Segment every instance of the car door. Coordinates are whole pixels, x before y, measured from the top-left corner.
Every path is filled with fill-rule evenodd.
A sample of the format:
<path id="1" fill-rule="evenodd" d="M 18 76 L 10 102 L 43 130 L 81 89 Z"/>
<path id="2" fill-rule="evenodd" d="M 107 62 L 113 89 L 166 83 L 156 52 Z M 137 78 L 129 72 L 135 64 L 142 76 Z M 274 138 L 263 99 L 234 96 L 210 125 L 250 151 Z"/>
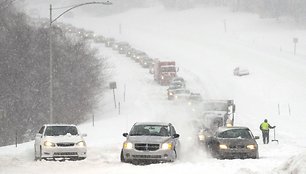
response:
<path id="1" fill-rule="evenodd" d="M 174 138 L 174 134 L 176 134 L 175 128 L 171 125 L 170 126 L 170 132 L 173 142 L 175 150 L 176 149 L 180 148 L 179 147 L 179 139 L 178 138 Z"/>
<path id="2" fill-rule="evenodd" d="M 38 152 L 42 139 L 45 128 L 45 126 L 43 126 L 36 135 L 35 138 L 35 151 Z"/>

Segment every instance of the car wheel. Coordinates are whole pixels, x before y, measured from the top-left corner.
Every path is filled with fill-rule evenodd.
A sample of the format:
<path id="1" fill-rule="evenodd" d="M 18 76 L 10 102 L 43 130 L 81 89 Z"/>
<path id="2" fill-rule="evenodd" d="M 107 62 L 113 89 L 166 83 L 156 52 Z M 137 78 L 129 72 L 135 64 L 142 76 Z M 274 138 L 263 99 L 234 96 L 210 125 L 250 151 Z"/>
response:
<path id="1" fill-rule="evenodd" d="M 178 153 L 177 152 L 175 148 L 174 150 L 175 156 L 175 160 L 179 159 Z M 173 159 L 173 161 L 174 161 L 174 160 Z"/>
<path id="2" fill-rule="evenodd" d="M 120 159 L 121 162 L 126 163 L 126 161 L 123 154 L 123 150 L 121 150 Z"/>

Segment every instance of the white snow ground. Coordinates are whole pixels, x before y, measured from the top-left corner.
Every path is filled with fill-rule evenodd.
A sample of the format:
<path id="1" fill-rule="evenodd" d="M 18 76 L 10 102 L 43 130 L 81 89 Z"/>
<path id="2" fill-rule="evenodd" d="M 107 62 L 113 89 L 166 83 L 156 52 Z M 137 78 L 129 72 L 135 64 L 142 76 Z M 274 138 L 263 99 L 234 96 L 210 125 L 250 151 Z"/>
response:
<path id="1" fill-rule="evenodd" d="M 306 174 L 306 143 L 304 107 L 306 103 L 306 50 L 306 30 L 300 30 L 285 21 L 278 21 L 267 19 L 260 19 L 255 15 L 243 13 L 233 13 L 223 8 L 199 8 L 181 11 L 167 11 L 160 7 L 153 7 L 144 9 L 136 9 L 120 14 L 101 18 L 75 12 L 74 18 L 61 18 L 60 22 L 65 22 L 94 31 L 98 34 L 114 37 L 119 40 L 130 42 L 134 47 L 147 52 L 150 56 L 164 59 L 175 60 L 180 68 L 179 75 L 187 79 L 187 87 L 194 91 L 201 92 L 206 98 L 215 99 L 234 99 L 237 106 L 235 124 L 249 126 L 255 135 L 261 135 L 258 126 L 266 117 L 272 125 L 277 125 L 276 134 L 279 144 L 275 142 L 265 145 L 258 139 L 260 159 L 256 160 L 249 159 L 243 160 L 218 160 L 210 157 L 195 147 L 190 139 L 191 133 L 188 122 L 193 115 L 186 111 L 184 103 L 174 103 L 166 99 L 166 87 L 162 87 L 156 84 L 147 69 L 143 69 L 137 64 L 128 58 L 98 44 L 93 45 L 100 49 L 101 56 L 106 56 L 112 67 L 113 78 L 110 80 L 117 82 L 116 98 L 121 104 L 120 116 L 114 106 L 111 89 L 101 101 L 101 107 L 95 112 L 96 120 L 94 128 L 90 120 L 80 126 L 81 130 L 89 135 L 86 139 L 88 147 L 88 158 L 83 161 L 71 162 L 33 161 L 33 142 L 19 144 L 17 148 L 10 146 L 0 148 L 0 174 L 17 173 L 28 174 L 37 173 L 97 173 L 101 174 L 126 173 L 193 173 L 264 174 L 268 173 L 281 174 Z M 128 131 L 135 121 L 165 121 L 172 122 L 181 136 L 183 151 L 179 160 L 169 164 L 156 164 L 144 166 L 138 166 L 120 163 L 119 158 L 120 151 L 124 138 L 121 133 Z M 242 77 L 232 76 L 232 70 L 237 66 L 243 66 L 249 68 L 251 75 Z M 293 37 L 299 37 L 297 55 L 293 56 Z M 48 17 L 48 3 L 40 8 L 42 16 Z M 123 102 L 124 86 L 126 86 L 126 100 Z M 224 21 L 226 21 L 228 31 L 224 32 Z M 121 24 L 121 33 L 118 32 Z M 277 112 L 280 105 L 280 113 Z"/>

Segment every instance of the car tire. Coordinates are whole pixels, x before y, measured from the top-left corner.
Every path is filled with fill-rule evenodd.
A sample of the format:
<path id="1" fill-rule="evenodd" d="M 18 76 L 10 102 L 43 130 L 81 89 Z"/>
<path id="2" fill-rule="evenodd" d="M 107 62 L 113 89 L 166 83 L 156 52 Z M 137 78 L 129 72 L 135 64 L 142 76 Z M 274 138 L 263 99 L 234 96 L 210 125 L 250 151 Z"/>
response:
<path id="1" fill-rule="evenodd" d="M 174 161 L 179 159 L 178 153 L 177 153 L 176 149 L 174 149 L 175 157 L 173 161 L 174 163 Z"/>
<path id="2" fill-rule="evenodd" d="M 120 160 L 122 163 L 126 163 L 126 161 L 123 154 L 123 150 L 121 150 L 120 156 Z"/>

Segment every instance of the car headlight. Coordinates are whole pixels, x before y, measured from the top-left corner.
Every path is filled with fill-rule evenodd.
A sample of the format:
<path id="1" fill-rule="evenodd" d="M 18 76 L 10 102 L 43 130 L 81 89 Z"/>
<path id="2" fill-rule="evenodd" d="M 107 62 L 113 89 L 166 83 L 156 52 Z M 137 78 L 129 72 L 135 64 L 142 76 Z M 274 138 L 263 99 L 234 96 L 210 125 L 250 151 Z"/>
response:
<path id="1" fill-rule="evenodd" d="M 251 150 L 257 149 L 256 148 L 256 146 L 254 145 L 247 145 L 247 148 Z"/>
<path id="2" fill-rule="evenodd" d="M 123 146 L 124 149 L 132 149 L 133 148 L 133 144 L 129 142 L 125 142 Z"/>
<path id="3" fill-rule="evenodd" d="M 76 146 L 82 147 L 86 147 L 86 143 L 83 141 L 79 141 L 81 142 L 76 143 Z"/>
<path id="4" fill-rule="evenodd" d="M 174 94 L 171 92 L 168 94 L 171 96 Z"/>
<path id="5" fill-rule="evenodd" d="M 219 147 L 221 149 L 228 149 L 227 145 L 223 144 L 220 144 Z"/>
<path id="6" fill-rule="evenodd" d="M 205 139 L 205 135 L 201 134 L 199 134 L 198 137 L 200 141 L 204 141 Z"/>
<path id="7" fill-rule="evenodd" d="M 45 141 L 44 144 L 44 146 L 49 147 L 55 147 L 55 143 L 49 141 Z"/>
<path id="8" fill-rule="evenodd" d="M 165 143 L 163 144 L 162 145 L 162 150 L 171 150 L 172 148 L 172 144 L 170 143 Z"/>
<path id="9" fill-rule="evenodd" d="M 164 79 L 164 76 L 161 76 L 161 79 Z"/>

